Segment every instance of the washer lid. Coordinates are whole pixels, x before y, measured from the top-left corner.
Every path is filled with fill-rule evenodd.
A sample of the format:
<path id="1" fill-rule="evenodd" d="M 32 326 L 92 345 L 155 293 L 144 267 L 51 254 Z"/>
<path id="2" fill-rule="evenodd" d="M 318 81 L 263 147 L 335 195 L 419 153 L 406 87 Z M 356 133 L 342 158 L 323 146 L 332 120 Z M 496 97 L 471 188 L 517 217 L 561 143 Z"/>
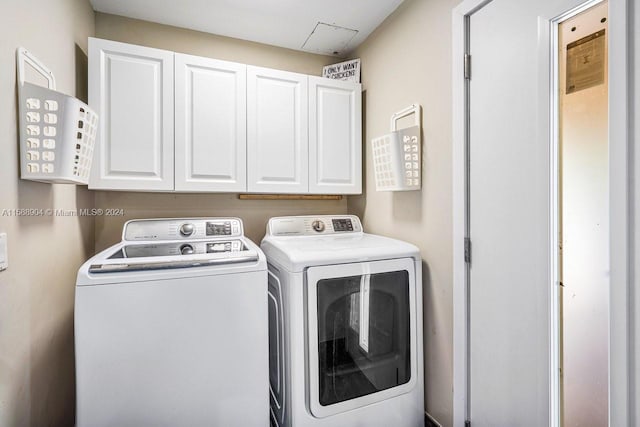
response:
<path id="1" fill-rule="evenodd" d="M 77 286 L 94 285 L 107 285 L 128 282 L 153 282 L 202 276 L 230 275 L 260 271 L 266 271 L 266 258 L 258 246 L 245 236 L 233 239 L 223 239 L 158 242 L 121 242 L 97 254 L 84 263 L 78 271 Z"/>
<path id="2" fill-rule="evenodd" d="M 300 237 L 272 236 L 266 235 L 261 244 L 261 248 L 267 257 L 267 261 L 274 261 L 291 272 L 299 272 L 310 266 L 326 265 L 409 257 L 420 259 L 418 248 L 412 244 L 394 239 L 381 236 L 363 233 L 356 233 L 348 235 L 306 236 Z"/>
<path id="3" fill-rule="evenodd" d="M 227 241 L 218 239 L 211 241 L 201 241 L 195 240 L 189 241 L 131 244 L 121 244 L 110 253 L 102 259 L 97 259 L 88 268 L 88 273 L 106 273 L 153 270 L 162 270 L 211 266 L 222 266 L 231 264 L 254 263 L 259 259 L 259 249 L 248 247 L 241 238 Z"/>

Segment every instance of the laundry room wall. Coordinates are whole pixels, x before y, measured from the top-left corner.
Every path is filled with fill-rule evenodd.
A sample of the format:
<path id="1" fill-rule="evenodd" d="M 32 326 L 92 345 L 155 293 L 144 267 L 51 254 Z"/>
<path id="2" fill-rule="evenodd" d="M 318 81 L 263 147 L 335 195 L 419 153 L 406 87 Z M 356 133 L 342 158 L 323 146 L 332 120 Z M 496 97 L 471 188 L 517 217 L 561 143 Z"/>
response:
<path id="1" fill-rule="evenodd" d="M 21 46 L 29 50 L 53 71 L 59 91 L 86 99 L 87 72 L 86 67 L 87 38 L 94 32 L 94 13 L 88 0 L 24 0 L 0 1 L 0 231 L 8 233 L 9 251 L 9 268 L 0 273 L 0 426 L 73 426 L 75 405 L 73 315 L 75 281 L 78 268 L 93 252 L 94 220 L 89 217 L 20 214 L 16 209 L 49 209 L 75 212 L 80 208 L 93 208 L 94 195 L 82 186 L 38 183 L 19 179 L 17 116 L 16 49 Z"/>
<path id="2" fill-rule="evenodd" d="M 113 208 L 124 209 L 125 216 L 119 217 L 97 217 L 95 250 L 103 249 L 120 240 L 122 226 L 126 220 L 135 218 L 209 216 L 238 216 L 244 221 L 246 236 L 259 243 L 264 235 L 267 221 L 270 217 L 282 215 L 342 214 L 347 212 L 347 199 L 337 200 L 239 200 L 236 194 L 191 194 L 108 192 L 96 192 L 96 207 L 104 209 Z M 320 75 L 324 65 L 341 61 L 333 57 L 313 54 L 220 36 L 108 14 L 96 13 L 96 37 L 123 42 L 170 50 L 178 52 L 308 74 Z"/>
<path id="3" fill-rule="evenodd" d="M 420 248 L 423 260 L 425 369 L 425 409 L 443 426 L 452 426 L 452 362 L 453 358 L 452 275 L 452 207 L 451 44 L 451 13 L 459 0 L 406 0 L 356 51 L 354 57 L 361 57 L 365 124 L 364 131 L 366 181 L 364 195 L 348 197 L 348 212 L 363 217 L 365 230 L 409 241 Z M 412 104 L 419 103 L 423 108 L 423 178 L 421 191 L 397 192 L 376 192 L 372 164 L 372 154 L 369 148 L 371 139 L 389 132 L 389 121 L 392 114 Z"/>

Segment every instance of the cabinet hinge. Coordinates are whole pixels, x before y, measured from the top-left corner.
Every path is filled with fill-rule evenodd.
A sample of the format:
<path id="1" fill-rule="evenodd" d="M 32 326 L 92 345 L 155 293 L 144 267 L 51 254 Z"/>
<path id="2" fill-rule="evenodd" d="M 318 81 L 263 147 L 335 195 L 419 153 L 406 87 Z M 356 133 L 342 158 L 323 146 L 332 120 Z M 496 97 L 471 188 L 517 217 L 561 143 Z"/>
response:
<path id="1" fill-rule="evenodd" d="M 472 79 L 471 78 L 471 55 L 465 52 L 464 57 L 464 78 L 468 80 Z"/>
<path id="2" fill-rule="evenodd" d="M 465 237 L 464 240 L 464 257 L 465 263 L 470 264 L 471 262 L 471 241 L 469 237 Z"/>

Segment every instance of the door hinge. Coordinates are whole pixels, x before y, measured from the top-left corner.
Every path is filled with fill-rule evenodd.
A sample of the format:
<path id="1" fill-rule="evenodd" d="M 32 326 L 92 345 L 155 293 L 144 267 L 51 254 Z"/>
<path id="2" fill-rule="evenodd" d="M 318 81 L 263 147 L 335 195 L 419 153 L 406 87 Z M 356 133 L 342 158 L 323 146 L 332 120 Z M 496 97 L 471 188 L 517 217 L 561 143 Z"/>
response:
<path id="1" fill-rule="evenodd" d="M 471 240 L 469 237 L 465 237 L 464 240 L 464 257 L 465 263 L 470 264 L 471 262 Z"/>
<path id="2" fill-rule="evenodd" d="M 471 78 L 471 55 L 465 52 L 464 57 L 464 78 L 468 80 L 472 79 Z"/>
<path id="3" fill-rule="evenodd" d="M 470 420 L 466 420 L 465 423 L 465 427 L 471 427 L 471 422 Z"/>

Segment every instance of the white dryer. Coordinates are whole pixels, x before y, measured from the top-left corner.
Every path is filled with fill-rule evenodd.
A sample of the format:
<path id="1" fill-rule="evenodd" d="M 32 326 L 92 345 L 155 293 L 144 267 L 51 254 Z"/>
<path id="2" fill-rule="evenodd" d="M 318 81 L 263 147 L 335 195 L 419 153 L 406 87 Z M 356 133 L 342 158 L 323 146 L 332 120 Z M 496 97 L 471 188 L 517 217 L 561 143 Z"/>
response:
<path id="1" fill-rule="evenodd" d="M 415 427 L 424 425 L 424 386 L 423 375 L 421 259 L 417 248 L 408 243 L 380 236 L 363 233 L 361 223 L 356 216 L 303 216 L 271 218 L 261 246 L 267 257 L 269 273 L 269 352 L 272 425 L 291 427 L 390 427 Z"/>
<path id="2" fill-rule="evenodd" d="M 78 427 L 207 426 L 269 426 L 267 295 L 266 260 L 260 248 L 243 236 L 242 221 L 236 218 L 132 220 L 124 226 L 122 242 L 96 255 L 80 268 L 77 281 L 75 307 L 75 336 Z"/>

